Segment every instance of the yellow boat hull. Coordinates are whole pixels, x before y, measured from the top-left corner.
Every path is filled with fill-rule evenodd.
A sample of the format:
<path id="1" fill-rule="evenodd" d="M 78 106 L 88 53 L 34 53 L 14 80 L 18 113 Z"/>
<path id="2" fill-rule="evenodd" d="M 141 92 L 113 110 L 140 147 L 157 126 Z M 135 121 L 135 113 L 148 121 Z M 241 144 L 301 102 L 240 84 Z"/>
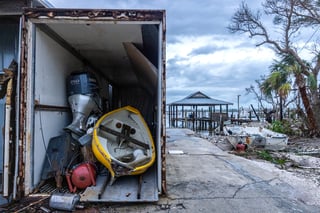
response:
<path id="1" fill-rule="evenodd" d="M 94 128 L 93 134 L 92 147 L 93 152 L 98 161 L 108 169 L 112 178 L 112 182 L 118 177 L 128 175 L 138 175 L 143 173 L 155 162 L 155 149 L 153 139 L 148 127 L 142 116 L 138 110 L 130 106 L 127 106 L 110 112 L 101 117 L 97 122 Z"/>

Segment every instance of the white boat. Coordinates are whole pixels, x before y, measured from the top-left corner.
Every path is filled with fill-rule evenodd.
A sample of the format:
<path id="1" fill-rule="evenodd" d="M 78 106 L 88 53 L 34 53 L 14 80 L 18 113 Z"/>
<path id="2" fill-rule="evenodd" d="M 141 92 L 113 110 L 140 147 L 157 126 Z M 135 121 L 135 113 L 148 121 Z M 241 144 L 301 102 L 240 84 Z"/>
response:
<path id="1" fill-rule="evenodd" d="M 284 134 L 275 132 L 270 130 L 263 127 L 241 126 L 224 126 L 224 133 L 227 137 L 228 140 L 233 146 L 236 149 L 237 144 L 244 144 L 248 148 L 261 148 L 274 151 L 283 150 L 287 147 L 288 140 L 288 136 Z"/>
<path id="2" fill-rule="evenodd" d="M 129 106 L 127 106 L 108 113 L 100 118 L 94 127 L 92 146 L 93 152 L 98 160 L 110 171 L 112 177 L 111 184 L 118 177 L 128 175 L 137 175 L 145 172 L 155 161 L 155 149 L 153 139 L 148 127 L 138 110 Z"/>

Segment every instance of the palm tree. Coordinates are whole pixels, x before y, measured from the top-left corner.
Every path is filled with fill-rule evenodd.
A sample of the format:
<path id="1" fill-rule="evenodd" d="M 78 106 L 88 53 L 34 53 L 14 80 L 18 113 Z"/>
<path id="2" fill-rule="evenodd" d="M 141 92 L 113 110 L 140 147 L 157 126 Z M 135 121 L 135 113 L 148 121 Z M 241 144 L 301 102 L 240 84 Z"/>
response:
<path id="1" fill-rule="evenodd" d="M 271 65 L 271 72 L 269 76 L 264 80 L 260 86 L 261 91 L 268 97 L 272 99 L 273 96 L 279 97 L 279 102 L 280 110 L 279 115 L 281 122 L 283 119 L 283 105 L 284 105 L 283 101 L 285 101 L 290 92 L 291 88 L 291 84 L 292 84 L 290 76 L 291 73 L 288 65 L 283 63 L 281 60 L 281 62 L 275 61 L 276 62 Z"/>
<path id="2" fill-rule="evenodd" d="M 298 62 L 294 56 L 290 55 L 286 55 L 283 60 L 284 63 L 287 64 L 294 77 L 296 86 L 297 86 L 302 102 L 304 106 L 307 120 L 306 125 L 307 123 L 311 135 L 319 134 L 319 132 L 316 114 L 314 113 L 318 106 L 313 107 L 312 102 L 316 102 L 318 99 L 318 97 L 312 97 L 312 94 L 317 94 L 317 82 L 316 78 L 314 74 L 311 70 L 311 66 L 306 61 Z M 300 64 L 303 63 L 303 66 Z"/>
<path id="3" fill-rule="evenodd" d="M 292 77 L 296 80 L 293 82 L 297 87 L 302 101 L 304 105 L 305 109 L 306 116 L 302 116 L 308 118 L 306 123 L 311 131 L 311 135 L 317 132 L 317 125 L 312 106 L 310 102 L 312 99 L 308 93 L 308 91 L 315 90 L 317 89 L 317 82 L 311 72 L 307 77 L 304 73 L 303 75 L 303 70 L 309 67 L 308 63 L 304 62 L 304 67 L 302 67 L 300 63 L 297 62 L 293 56 L 289 55 L 284 55 L 281 61 L 276 61 L 271 67 L 271 74 L 265 80 L 261 85 L 260 89 L 264 94 L 269 96 L 276 95 L 279 97 L 280 107 L 280 120 L 283 120 L 282 113 L 283 101 L 286 99 L 290 92 L 292 83 L 291 78 Z"/>

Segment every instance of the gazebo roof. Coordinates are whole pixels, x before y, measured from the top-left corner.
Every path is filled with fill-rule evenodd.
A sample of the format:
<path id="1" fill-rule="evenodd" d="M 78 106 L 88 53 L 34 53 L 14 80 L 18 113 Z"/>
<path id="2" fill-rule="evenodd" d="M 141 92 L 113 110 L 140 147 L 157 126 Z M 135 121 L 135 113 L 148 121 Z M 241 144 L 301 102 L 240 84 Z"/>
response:
<path id="1" fill-rule="evenodd" d="M 205 106 L 222 105 L 233 105 L 233 103 L 219 100 L 210 98 L 210 97 L 199 91 L 188 96 L 181 100 L 174 102 L 168 105 L 196 105 Z"/>

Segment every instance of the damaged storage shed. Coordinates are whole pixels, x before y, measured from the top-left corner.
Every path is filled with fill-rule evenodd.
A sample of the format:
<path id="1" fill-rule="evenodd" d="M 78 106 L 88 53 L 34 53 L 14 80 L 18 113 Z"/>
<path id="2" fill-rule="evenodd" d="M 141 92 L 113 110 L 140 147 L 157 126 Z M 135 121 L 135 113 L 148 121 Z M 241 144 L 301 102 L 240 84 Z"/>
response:
<path id="1" fill-rule="evenodd" d="M 18 130 L 16 135 L 12 134 L 14 147 L 18 147 L 15 153 L 16 159 L 17 171 L 9 175 L 17 181 L 17 185 L 12 186 L 14 192 L 23 195 L 28 195 L 36 189 L 41 181 L 41 175 L 50 139 L 60 135 L 64 132 L 64 128 L 72 122 L 72 114 L 68 103 L 67 84 L 68 77 L 75 72 L 82 73 L 89 73 L 97 79 L 101 101 L 101 110 L 105 113 L 129 105 L 139 110 L 150 130 L 155 146 L 156 159 L 154 164 L 144 173 L 140 177 L 132 176 L 121 177 L 114 184 L 106 186 L 102 194 L 97 195 L 85 194 L 80 198 L 84 201 L 107 202 L 123 202 L 128 201 L 141 202 L 158 200 L 158 195 L 165 187 L 164 151 L 165 143 L 164 123 L 165 101 L 165 11 L 120 10 L 26 9 L 22 18 L 21 25 L 20 69 L 17 74 L 17 85 L 16 92 L 19 103 L 14 107 Z M 105 184 L 97 175 L 97 187 L 104 188 Z M 14 129 L 13 119 L 10 123 Z"/>

